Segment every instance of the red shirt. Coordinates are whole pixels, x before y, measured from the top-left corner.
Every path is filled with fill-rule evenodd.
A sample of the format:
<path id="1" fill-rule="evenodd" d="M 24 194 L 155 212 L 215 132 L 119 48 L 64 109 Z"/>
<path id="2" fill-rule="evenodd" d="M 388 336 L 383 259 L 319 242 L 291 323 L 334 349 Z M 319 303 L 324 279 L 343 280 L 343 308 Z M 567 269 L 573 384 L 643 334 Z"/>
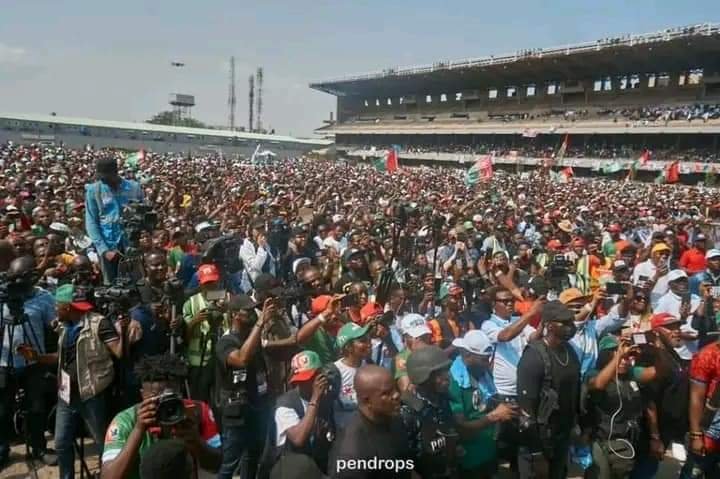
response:
<path id="1" fill-rule="evenodd" d="M 681 256 L 679 262 L 680 267 L 684 269 L 689 274 L 693 274 L 704 271 L 706 267 L 706 263 L 705 252 L 693 247 L 693 248 L 686 250 Z"/>
<path id="2" fill-rule="evenodd" d="M 704 384 L 706 385 L 705 400 L 712 398 L 715 391 L 720 385 L 720 343 L 713 343 L 705 347 L 693 358 L 690 369 L 690 379 L 695 382 Z M 710 451 L 720 451 L 720 441 L 705 436 L 705 447 Z"/>

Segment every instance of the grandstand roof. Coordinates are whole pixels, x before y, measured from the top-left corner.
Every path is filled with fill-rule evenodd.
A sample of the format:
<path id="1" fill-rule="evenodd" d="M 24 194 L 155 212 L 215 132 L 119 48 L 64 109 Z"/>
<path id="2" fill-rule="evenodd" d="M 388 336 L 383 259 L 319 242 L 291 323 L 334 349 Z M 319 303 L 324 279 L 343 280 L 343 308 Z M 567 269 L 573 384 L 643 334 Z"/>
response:
<path id="1" fill-rule="evenodd" d="M 35 114 L 22 114 L 0 113 L 0 119 L 7 119 L 34 122 L 39 122 L 79 126 L 131 130 L 142 132 L 153 132 L 190 135 L 200 135 L 261 141 L 267 141 L 288 142 L 321 146 L 328 146 L 333 142 L 322 139 L 304 139 L 280 135 L 271 135 L 224 130 L 168 126 L 147 123 L 127 122 L 47 115 Z"/>
<path id="2" fill-rule="evenodd" d="M 389 94 L 407 92 L 409 86 L 421 82 L 424 89 L 445 89 L 449 91 L 462 90 L 469 84 L 477 85 L 499 83 L 506 85 L 525 82 L 541 75 L 548 79 L 578 79 L 600 74 L 628 74 L 646 72 L 657 72 L 704 67 L 720 67 L 720 23 L 707 23 L 637 35 L 633 34 L 572 45 L 519 51 L 515 53 L 455 61 L 443 61 L 424 66 L 401 68 L 389 68 L 382 71 L 312 83 L 309 87 L 338 96 L 370 94 L 379 90 Z"/>

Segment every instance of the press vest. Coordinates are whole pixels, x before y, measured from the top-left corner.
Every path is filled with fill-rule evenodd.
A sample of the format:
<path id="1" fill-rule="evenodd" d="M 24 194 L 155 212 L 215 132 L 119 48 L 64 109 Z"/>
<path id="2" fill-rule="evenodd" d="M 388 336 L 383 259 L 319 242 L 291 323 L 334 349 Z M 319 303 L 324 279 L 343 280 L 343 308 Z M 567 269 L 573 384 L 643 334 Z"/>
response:
<path id="1" fill-rule="evenodd" d="M 84 401 L 98 395 L 111 385 L 114 377 L 114 370 L 111 354 L 105 343 L 101 341 L 98 333 L 100 322 L 104 317 L 95 313 L 89 313 L 83 317 L 83 325 L 76 342 L 76 361 L 79 396 Z M 58 378 L 60 376 L 66 333 L 67 329 L 63 328 L 59 340 L 58 357 L 62 359 L 58 362 Z"/>

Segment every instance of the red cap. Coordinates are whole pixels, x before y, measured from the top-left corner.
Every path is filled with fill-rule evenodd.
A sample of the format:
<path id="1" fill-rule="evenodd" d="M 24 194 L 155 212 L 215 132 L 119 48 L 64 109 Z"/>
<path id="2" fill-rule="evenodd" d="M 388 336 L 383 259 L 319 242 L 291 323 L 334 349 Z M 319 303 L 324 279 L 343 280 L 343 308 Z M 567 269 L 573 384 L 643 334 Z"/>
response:
<path id="1" fill-rule="evenodd" d="M 620 233 L 622 230 L 619 224 L 618 223 L 614 223 L 609 226 L 608 231 L 612 233 Z"/>
<path id="2" fill-rule="evenodd" d="M 574 246 L 583 247 L 585 246 L 585 242 L 583 238 L 575 238 L 572 243 L 573 245 Z"/>
<path id="3" fill-rule="evenodd" d="M 78 302 L 74 302 L 70 303 L 72 307 L 79 311 L 83 312 L 87 312 L 91 311 L 94 307 L 92 304 L 86 301 L 76 301 Z"/>
<path id="4" fill-rule="evenodd" d="M 654 314 L 651 318 L 651 327 L 653 330 L 657 328 L 664 327 L 672 324 L 681 323 L 682 321 L 678 318 L 669 313 L 660 313 Z"/>
<path id="5" fill-rule="evenodd" d="M 332 300 L 332 296 L 328 295 L 322 295 L 313 299 L 311 303 L 311 311 L 313 315 L 318 315 L 325 311 Z"/>
<path id="6" fill-rule="evenodd" d="M 383 308 L 378 304 L 373 302 L 369 302 L 361 308 L 360 312 L 360 316 L 363 324 L 367 322 L 370 318 L 374 317 L 383 313 Z"/>
<path id="7" fill-rule="evenodd" d="M 562 248 L 562 244 L 559 240 L 555 239 L 553 239 L 549 241 L 547 245 L 548 249 L 559 250 Z"/>
<path id="8" fill-rule="evenodd" d="M 220 276 L 218 268 L 213 264 L 202 264 L 198 269 L 198 276 L 199 284 L 205 284 L 211 282 L 220 281 Z"/>

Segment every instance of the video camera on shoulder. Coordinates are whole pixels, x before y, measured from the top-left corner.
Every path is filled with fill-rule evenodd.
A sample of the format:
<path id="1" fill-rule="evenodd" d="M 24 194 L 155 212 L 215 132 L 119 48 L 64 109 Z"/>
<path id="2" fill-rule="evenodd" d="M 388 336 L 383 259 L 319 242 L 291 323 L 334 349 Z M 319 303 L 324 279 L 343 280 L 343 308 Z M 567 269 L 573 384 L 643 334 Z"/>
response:
<path id="1" fill-rule="evenodd" d="M 116 319 L 118 314 L 129 310 L 142 302 L 142 296 L 137 284 L 125 278 L 118 278 L 111 286 L 95 288 L 93 292 L 93 297 L 96 307 L 112 320 Z"/>
<path id="2" fill-rule="evenodd" d="M 231 235 L 226 235 L 221 237 L 212 239 L 207 241 L 204 247 L 204 252 L 202 258 L 202 263 L 212 263 L 218 266 L 222 272 L 233 274 L 243 269 L 243 265 L 239 257 L 239 252 L 241 245 L 241 240 Z"/>
<path id="3" fill-rule="evenodd" d="M 12 319 L 15 324 L 19 324 L 24 319 L 24 302 L 31 296 L 33 287 L 38 279 L 38 275 L 32 270 L 20 275 L 10 275 L 6 273 L 0 273 L 0 304 L 4 304 L 10 312 Z M 10 318 L 2 318 L 7 321 Z"/>
<path id="4" fill-rule="evenodd" d="M 131 244 L 138 242 L 142 232 L 151 232 L 155 230 L 158 220 L 158 216 L 151 206 L 141 202 L 136 201 L 132 201 L 124 206 L 121 215 L 121 219 L 122 227 L 126 234 Z"/>

